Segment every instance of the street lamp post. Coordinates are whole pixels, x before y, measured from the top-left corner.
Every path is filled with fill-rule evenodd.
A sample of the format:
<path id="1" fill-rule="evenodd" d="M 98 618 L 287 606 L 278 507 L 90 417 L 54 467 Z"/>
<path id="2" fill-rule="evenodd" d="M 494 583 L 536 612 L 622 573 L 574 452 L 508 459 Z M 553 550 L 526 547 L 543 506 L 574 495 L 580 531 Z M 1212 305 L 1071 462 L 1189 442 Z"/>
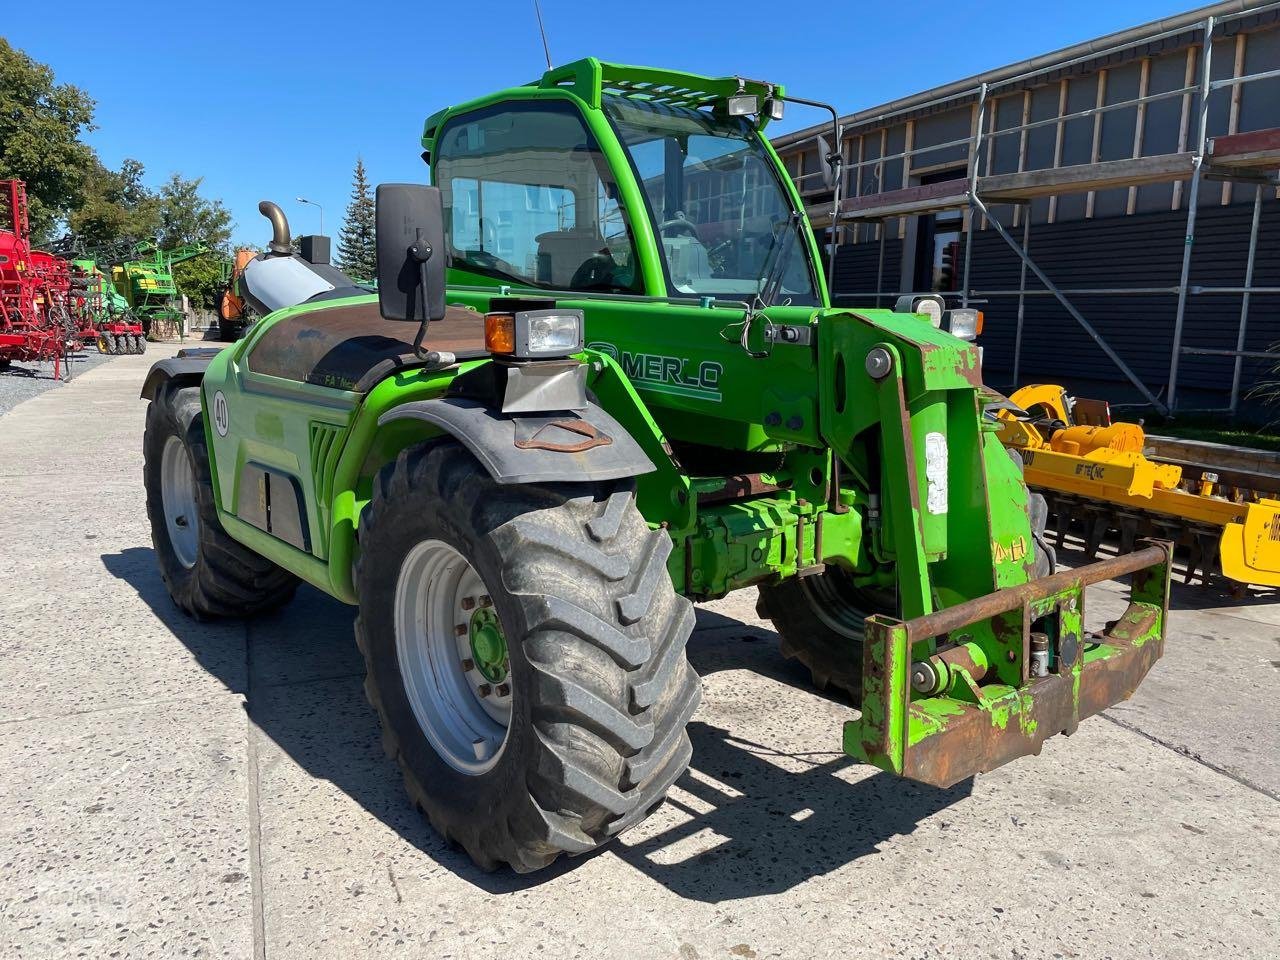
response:
<path id="1" fill-rule="evenodd" d="M 317 202 L 298 196 L 300 197 L 296 197 L 296 201 L 303 204 L 307 204 L 315 206 L 320 210 L 320 234 L 324 236 L 324 215 L 323 206 Z"/>

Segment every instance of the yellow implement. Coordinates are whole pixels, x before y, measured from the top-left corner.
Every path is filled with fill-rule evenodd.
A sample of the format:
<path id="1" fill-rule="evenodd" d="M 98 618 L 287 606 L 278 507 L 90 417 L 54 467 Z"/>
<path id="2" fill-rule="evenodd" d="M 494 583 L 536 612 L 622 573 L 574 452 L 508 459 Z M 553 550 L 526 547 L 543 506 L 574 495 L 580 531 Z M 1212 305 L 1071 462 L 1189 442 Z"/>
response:
<path id="1" fill-rule="evenodd" d="M 1069 398 L 1061 386 L 1041 384 L 1021 388 L 1009 399 L 1030 417 L 1009 409 L 999 410 L 1002 442 L 1022 455 L 1027 484 L 1044 492 L 1057 519 L 1060 546 L 1071 519 L 1082 521 L 1087 551 L 1094 554 L 1106 530 L 1119 530 L 1123 549 L 1140 534 L 1154 533 L 1180 541 L 1192 550 L 1187 572 L 1188 583 L 1200 567 L 1202 579 L 1207 581 L 1215 553 L 1222 575 L 1242 583 L 1280 587 L 1280 502 L 1247 489 L 1218 487 L 1216 474 L 1206 472 L 1196 481 L 1184 481 L 1182 466 L 1152 460 L 1144 455 L 1145 435 L 1140 425 L 1112 422 L 1106 403 Z"/>
<path id="2" fill-rule="evenodd" d="M 1276 521 L 1280 510 L 1280 501 L 1264 498 L 1249 507 L 1243 520 L 1226 524 L 1219 548 L 1221 565 L 1224 575 L 1238 581 L 1274 586 L 1280 583 L 1280 524 Z"/>

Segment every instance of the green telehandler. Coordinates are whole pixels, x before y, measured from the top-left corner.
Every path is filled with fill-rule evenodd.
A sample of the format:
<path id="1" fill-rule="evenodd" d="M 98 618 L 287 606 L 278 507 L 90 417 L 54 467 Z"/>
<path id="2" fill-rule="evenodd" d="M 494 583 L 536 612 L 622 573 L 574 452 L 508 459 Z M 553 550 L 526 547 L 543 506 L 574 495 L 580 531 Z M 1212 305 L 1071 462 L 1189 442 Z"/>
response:
<path id="1" fill-rule="evenodd" d="M 369 295 L 325 261 L 294 253 L 283 213 L 264 200 L 274 239 L 245 269 L 240 290 L 262 320 L 225 349 L 191 350 L 155 364 L 146 380 L 145 485 L 157 560 L 174 602 L 196 618 L 248 616 L 280 607 L 303 580 L 358 608 L 354 635 L 368 667 L 365 688 L 412 800 L 481 866 L 530 871 L 597 847 L 653 812 L 691 760 L 686 725 L 700 701 L 700 682 L 685 656 L 695 602 L 753 586 L 786 651 L 861 707 L 843 727 L 843 750 L 882 769 L 942 788 L 1040 749 L 1043 741 L 1130 695 L 1164 650 L 1170 547 L 1158 540 L 1086 567 L 1057 572 L 1043 543 L 1044 501 L 1029 494 L 986 409 L 1001 399 L 982 385 L 974 312 L 908 297 L 895 310 L 831 308 L 818 245 L 796 190 L 762 131 L 791 98 L 777 84 L 584 61 L 548 71 L 541 79 L 430 116 L 422 139 L 434 186 L 384 184 L 377 189 L 378 295 Z M 1084 630 L 1085 586 L 1132 574 L 1129 607 L 1103 631 Z"/>

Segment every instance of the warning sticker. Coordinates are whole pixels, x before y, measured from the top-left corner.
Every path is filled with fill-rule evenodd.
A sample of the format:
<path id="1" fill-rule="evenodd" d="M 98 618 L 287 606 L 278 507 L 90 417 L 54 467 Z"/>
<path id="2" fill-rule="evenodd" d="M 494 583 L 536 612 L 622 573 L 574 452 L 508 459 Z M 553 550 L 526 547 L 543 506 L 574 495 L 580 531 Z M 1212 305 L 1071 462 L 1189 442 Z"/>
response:
<path id="1" fill-rule="evenodd" d="M 945 435 L 938 432 L 929 432 L 925 438 L 925 470 L 927 486 L 926 509 L 931 514 L 938 515 L 948 513 L 948 452 Z"/>

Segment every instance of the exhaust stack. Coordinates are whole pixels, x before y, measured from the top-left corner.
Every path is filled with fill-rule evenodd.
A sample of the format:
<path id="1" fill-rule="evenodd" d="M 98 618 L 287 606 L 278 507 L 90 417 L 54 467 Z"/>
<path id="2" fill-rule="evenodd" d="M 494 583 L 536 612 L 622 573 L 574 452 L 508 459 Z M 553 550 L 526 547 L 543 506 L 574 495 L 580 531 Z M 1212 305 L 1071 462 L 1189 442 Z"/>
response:
<path id="1" fill-rule="evenodd" d="M 260 213 L 269 220 L 272 226 L 273 236 L 268 246 L 270 256 L 289 256 L 293 253 L 290 241 L 291 236 L 286 216 L 281 208 L 275 202 L 264 200 L 259 203 L 258 209 Z"/>

